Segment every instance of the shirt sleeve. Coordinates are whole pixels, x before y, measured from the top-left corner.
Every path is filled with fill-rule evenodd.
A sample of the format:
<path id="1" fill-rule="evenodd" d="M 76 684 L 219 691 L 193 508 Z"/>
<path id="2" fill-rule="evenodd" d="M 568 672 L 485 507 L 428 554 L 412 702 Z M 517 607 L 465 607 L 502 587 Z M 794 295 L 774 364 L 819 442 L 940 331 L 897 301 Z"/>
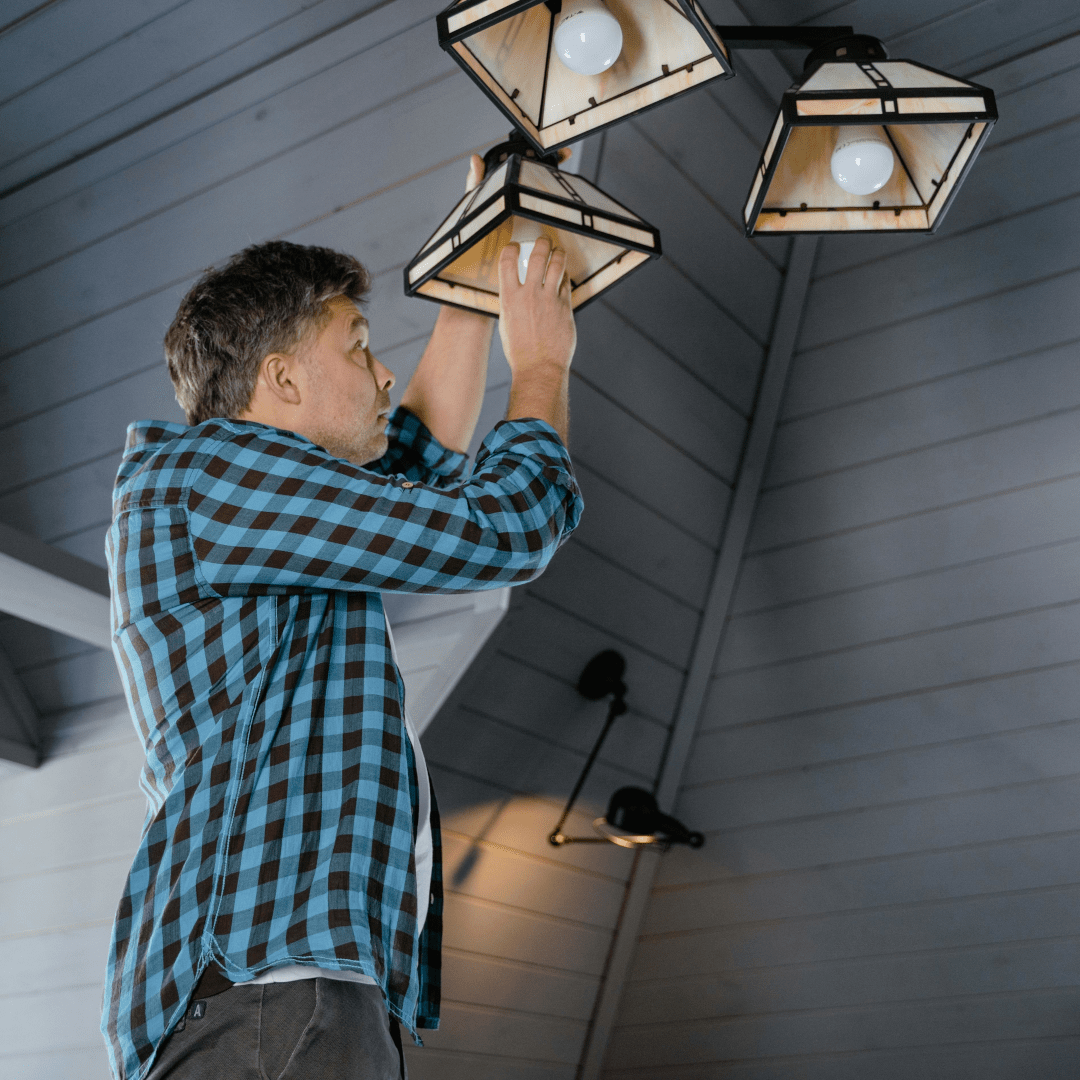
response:
<path id="1" fill-rule="evenodd" d="M 383 457 L 364 468 L 382 475 L 401 475 L 406 479 L 434 487 L 451 487 L 464 476 L 468 459 L 465 454 L 445 448 L 418 418 L 400 405 L 390 416 L 386 430 L 389 446 Z"/>
<path id="2" fill-rule="evenodd" d="M 192 459 L 186 491 L 188 525 L 197 575 L 217 595 L 281 594 L 301 590 L 368 590 L 418 592 L 450 592 L 483 589 L 525 581 L 537 576 L 577 524 L 583 505 L 567 451 L 552 427 L 538 419 L 501 422 L 484 440 L 471 475 L 447 487 L 356 467 L 299 438 L 284 437 L 273 429 L 219 426 Z M 431 438 L 420 447 L 414 434 L 408 453 L 429 454 L 438 444 Z"/>

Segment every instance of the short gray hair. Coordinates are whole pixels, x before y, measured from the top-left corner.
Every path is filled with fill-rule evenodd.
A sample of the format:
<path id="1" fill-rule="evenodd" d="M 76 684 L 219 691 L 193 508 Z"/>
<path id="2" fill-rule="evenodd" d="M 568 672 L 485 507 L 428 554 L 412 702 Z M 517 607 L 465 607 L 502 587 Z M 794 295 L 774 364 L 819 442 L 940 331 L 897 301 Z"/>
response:
<path id="1" fill-rule="evenodd" d="M 223 267 L 206 271 L 185 296 L 165 337 L 165 354 L 177 401 L 192 426 L 212 417 L 236 418 L 248 407 L 254 392 L 260 363 L 269 352 L 292 352 L 311 328 L 320 325 L 330 300 L 339 295 L 360 303 L 370 290 L 371 275 L 355 257 L 326 248 L 273 241 L 247 248 L 231 258 Z"/>

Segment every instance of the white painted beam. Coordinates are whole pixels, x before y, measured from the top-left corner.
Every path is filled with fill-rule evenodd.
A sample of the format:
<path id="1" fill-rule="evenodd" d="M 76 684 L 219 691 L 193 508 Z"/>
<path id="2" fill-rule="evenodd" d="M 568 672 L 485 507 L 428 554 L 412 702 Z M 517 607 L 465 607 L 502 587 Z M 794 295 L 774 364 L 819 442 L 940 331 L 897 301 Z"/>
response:
<path id="1" fill-rule="evenodd" d="M 111 649 L 108 576 L 104 569 L 9 527 L 0 524 L 0 610 L 102 648 Z"/>
<path id="2" fill-rule="evenodd" d="M 675 801 L 719 649 L 778 417 L 817 250 L 817 237 L 801 236 L 794 240 L 754 413 L 706 603 L 657 787 L 657 801 L 662 809 L 670 809 Z M 578 1071 L 578 1080 L 598 1079 L 661 854 L 645 847 L 636 858 Z"/>

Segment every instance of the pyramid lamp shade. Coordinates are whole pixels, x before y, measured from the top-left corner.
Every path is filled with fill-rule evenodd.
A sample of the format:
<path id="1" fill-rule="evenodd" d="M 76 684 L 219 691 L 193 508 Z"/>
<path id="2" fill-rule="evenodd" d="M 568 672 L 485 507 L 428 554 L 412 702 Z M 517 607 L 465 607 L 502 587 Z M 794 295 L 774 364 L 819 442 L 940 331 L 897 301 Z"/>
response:
<path id="1" fill-rule="evenodd" d="M 802 81 L 784 93 L 780 110 L 756 170 L 743 213 L 746 236 L 794 233 L 936 231 L 998 116 L 993 91 L 909 60 L 889 60 L 880 40 L 864 35 L 850 35 L 814 49 L 807 58 Z"/>
<path id="2" fill-rule="evenodd" d="M 713 80 L 729 78 L 733 73 L 725 43 L 696 0 L 457 0 L 437 16 L 439 42 L 537 150 L 551 151 Z"/>
<path id="3" fill-rule="evenodd" d="M 566 252 L 572 307 L 578 310 L 646 262 L 661 255 L 659 231 L 582 177 L 559 171 L 557 154 L 539 154 L 515 132 L 509 141 L 492 148 L 485 157 L 484 181 L 460 201 L 405 269 L 405 293 L 495 316 L 499 315 L 498 259 L 504 247 L 513 240 L 519 243 L 526 260 L 532 245 L 542 235 Z"/>

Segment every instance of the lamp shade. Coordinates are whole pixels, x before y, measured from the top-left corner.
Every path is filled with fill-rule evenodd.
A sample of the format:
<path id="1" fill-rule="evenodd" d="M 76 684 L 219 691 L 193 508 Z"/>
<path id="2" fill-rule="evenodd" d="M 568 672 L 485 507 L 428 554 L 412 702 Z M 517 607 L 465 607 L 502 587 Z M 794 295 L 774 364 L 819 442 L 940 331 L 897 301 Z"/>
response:
<path id="1" fill-rule="evenodd" d="M 744 211 L 745 234 L 791 233 L 935 231 L 998 116 L 993 91 L 909 60 L 888 60 L 883 46 L 874 38 L 857 34 L 814 50 L 808 58 L 803 80 L 784 93 L 780 110 L 755 173 Z M 861 168 L 870 178 L 844 175 L 846 167 Z"/>
<path id="2" fill-rule="evenodd" d="M 577 14 L 575 0 L 457 0 L 437 16 L 439 41 L 490 98 L 538 150 L 553 150 L 705 83 L 733 75 L 726 46 L 696 0 L 604 0 L 604 5 L 621 27 L 621 50 L 612 64 L 597 75 L 583 74 L 566 65 L 556 48 L 556 32 L 567 17 Z M 597 0 L 584 0 L 591 9 L 601 7 Z"/>
<path id="3" fill-rule="evenodd" d="M 501 251 L 510 241 L 536 240 L 541 234 L 566 252 L 573 309 L 581 308 L 648 260 L 661 255 L 660 235 L 652 226 L 581 177 L 558 170 L 557 155 L 539 155 L 522 139 L 514 139 L 491 150 L 485 157 L 485 179 L 457 205 L 405 269 L 405 293 L 497 316 L 499 312 L 498 262 Z"/>
<path id="4" fill-rule="evenodd" d="M 674 818 L 659 811 L 655 797 L 647 790 L 634 787 L 619 788 L 611 797 L 605 817 L 596 819 L 593 826 L 601 836 L 620 846 L 631 848 L 654 843 L 669 846 L 673 843 L 682 843 L 694 848 L 702 847 L 704 840 L 703 834 L 691 831 Z"/>

